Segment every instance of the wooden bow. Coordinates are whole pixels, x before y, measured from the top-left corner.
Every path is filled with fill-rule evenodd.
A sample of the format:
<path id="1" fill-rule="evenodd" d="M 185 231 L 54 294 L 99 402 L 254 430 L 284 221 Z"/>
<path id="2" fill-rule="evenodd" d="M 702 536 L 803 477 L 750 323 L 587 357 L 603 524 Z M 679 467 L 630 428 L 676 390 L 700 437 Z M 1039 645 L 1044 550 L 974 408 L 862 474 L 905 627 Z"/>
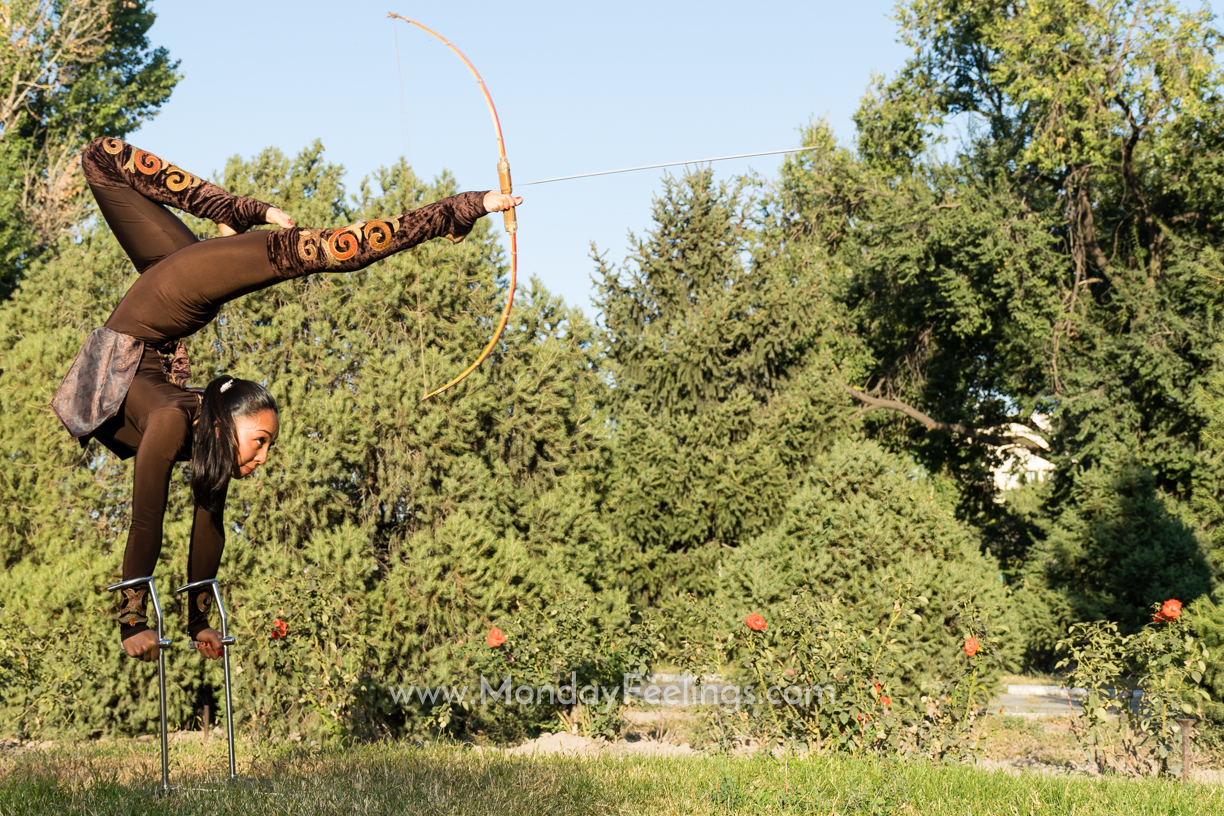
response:
<path id="1" fill-rule="evenodd" d="M 491 339 L 474 362 L 448 383 L 426 393 L 421 400 L 426 400 L 456 385 L 477 369 L 490 353 L 504 332 L 511 310 L 515 292 L 517 272 L 517 250 L 516 239 L 517 225 L 515 212 L 512 208 L 503 211 L 505 228 L 510 237 L 511 267 L 508 297 L 499 323 Z M 509 165 L 506 155 L 501 127 L 497 112 L 490 94 L 478 71 L 462 52 L 448 40 L 428 27 L 390 11 L 388 16 L 408 23 L 439 39 L 461 59 L 476 79 L 492 116 L 499 151 L 498 173 L 501 193 L 512 195 L 512 186 Z"/>

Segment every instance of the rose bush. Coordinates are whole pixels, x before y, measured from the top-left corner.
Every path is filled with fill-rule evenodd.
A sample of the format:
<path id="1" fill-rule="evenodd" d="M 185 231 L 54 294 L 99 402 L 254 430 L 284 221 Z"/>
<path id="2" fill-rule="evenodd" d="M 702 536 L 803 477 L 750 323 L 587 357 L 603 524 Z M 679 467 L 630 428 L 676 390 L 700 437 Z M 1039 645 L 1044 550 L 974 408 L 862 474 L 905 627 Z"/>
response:
<path id="1" fill-rule="evenodd" d="M 927 598 L 903 593 L 893 601 L 889 618 L 879 626 L 865 624 L 852 605 L 837 597 L 821 601 L 801 593 L 770 610 L 768 631 L 755 613 L 737 627 L 718 626 L 726 611 L 717 607 L 699 608 L 685 622 L 693 634 L 684 644 L 681 666 L 700 681 L 697 692 L 713 738 L 726 748 L 748 743 L 791 750 L 866 752 L 926 756 L 938 758 L 964 756 L 976 751 L 975 723 L 983 711 L 1002 665 L 998 645 L 1011 636 L 1007 625 L 995 623 L 989 614 L 969 601 L 946 610 L 932 609 Z M 924 684 L 916 686 L 905 680 L 913 674 L 905 664 L 911 648 L 901 642 L 905 622 L 926 614 L 943 616 L 981 645 L 973 657 L 959 651 L 931 660 Z"/>
<path id="2" fill-rule="evenodd" d="M 1068 684 L 1087 689 L 1082 711 L 1073 721 L 1073 730 L 1096 769 L 1136 775 L 1151 774 L 1176 775 L 1180 770 L 1181 717 L 1202 717 L 1210 696 L 1204 682 L 1210 649 L 1181 618 L 1181 602 L 1170 600 L 1156 608 L 1152 623 L 1132 635 L 1122 635 L 1116 623 L 1103 621 L 1073 625 L 1067 637 L 1058 643 L 1059 652 L 1065 656 L 1056 667 L 1068 669 Z M 1109 739 L 1105 731 L 1117 728 L 1117 739 Z"/>
<path id="3" fill-rule="evenodd" d="M 486 646 L 472 655 L 473 672 L 468 686 L 478 690 L 484 682 L 490 698 L 499 691 L 508 678 L 511 694 L 521 687 L 548 691 L 529 702 L 512 699 L 478 701 L 439 712 L 442 717 L 461 714 L 470 721 L 467 728 L 506 740 L 533 735 L 545 730 L 615 738 L 619 733 L 622 712 L 629 702 L 625 696 L 625 676 L 649 674 L 663 644 L 658 620 L 645 615 L 623 627 L 608 627 L 598 606 L 588 597 L 563 593 L 550 604 L 524 606 L 499 620 L 484 639 Z"/>

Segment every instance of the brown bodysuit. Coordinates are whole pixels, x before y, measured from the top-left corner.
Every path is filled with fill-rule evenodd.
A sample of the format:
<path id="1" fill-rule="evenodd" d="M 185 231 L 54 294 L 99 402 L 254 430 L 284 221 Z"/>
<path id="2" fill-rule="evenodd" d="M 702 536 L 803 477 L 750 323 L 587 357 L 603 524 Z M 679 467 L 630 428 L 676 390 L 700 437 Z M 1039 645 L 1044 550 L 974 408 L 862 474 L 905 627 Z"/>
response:
<path id="1" fill-rule="evenodd" d="M 52 403 L 70 433 L 84 441 L 92 436 L 123 459 L 135 456 L 132 519 L 123 564 L 123 580 L 152 574 L 162 546 L 162 526 L 173 463 L 190 460 L 192 427 L 199 407 L 197 395 L 184 389 L 189 367 L 181 341 L 211 322 L 223 303 L 282 281 L 310 273 L 355 271 L 389 255 L 439 236 L 460 242 L 484 213 L 484 192 L 466 192 L 392 218 L 367 221 L 337 229 L 261 231 L 202 241 L 162 205 L 172 206 L 243 232 L 263 222 L 270 206 L 253 199 L 235 196 L 147 152 L 115 139 L 99 138 L 90 143 L 82 158 L 84 172 L 101 212 L 140 274 L 105 324 L 86 343 Z M 196 507 L 187 569 L 189 582 L 215 577 L 225 541 L 221 518 Z M 144 590 L 127 590 L 121 600 L 120 627 L 124 639 L 147 629 Z M 208 626 L 209 593 L 200 590 L 190 597 L 188 630 L 192 638 Z"/>

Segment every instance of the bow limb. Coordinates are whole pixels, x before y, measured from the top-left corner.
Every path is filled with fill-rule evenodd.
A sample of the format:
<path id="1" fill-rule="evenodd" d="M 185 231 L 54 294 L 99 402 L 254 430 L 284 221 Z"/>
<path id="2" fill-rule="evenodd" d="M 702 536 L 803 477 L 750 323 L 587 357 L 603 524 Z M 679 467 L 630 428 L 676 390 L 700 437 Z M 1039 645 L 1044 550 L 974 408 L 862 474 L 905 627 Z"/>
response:
<path id="1" fill-rule="evenodd" d="M 422 397 L 423 401 L 443 392 L 459 383 L 479 367 L 499 341 L 507 325 L 515 293 L 517 274 L 517 249 L 516 238 L 517 224 L 515 212 L 513 208 L 503 211 L 505 229 L 510 236 L 511 266 L 508 297 L 500 321 L 491 339 L 475 361 L 454 379 L 440 387 L 428 392 Z M 441 41 L 461 59 L 475 78 L 479 85 L 493 120 L 499 153 L 498 171 L 500 191 L 507 195 L 513 194 L 509 164 L 505 154 L 504 141 L 498 115 L 492 99 L 484 82 L 476 68 L 458 48 L 443 36 L 424 25 L 390 11 L 387 16 L 401 20 L 426 32 Z"/>
<path id="2" fill-rule="evenodd" d="M 510 239 L 512 262 L 508 297 L 501 318 L 492 338 L 474 362 L 454 379 L 442 386 L 424 395 L 422 401 L 426 400 L 448 389 L 457 384 L 478 368 L 490 353 L 503 334 L 509 318 L 515 292 L 517 264 L 516 259 L 516 234 L 510 233 Z"/>

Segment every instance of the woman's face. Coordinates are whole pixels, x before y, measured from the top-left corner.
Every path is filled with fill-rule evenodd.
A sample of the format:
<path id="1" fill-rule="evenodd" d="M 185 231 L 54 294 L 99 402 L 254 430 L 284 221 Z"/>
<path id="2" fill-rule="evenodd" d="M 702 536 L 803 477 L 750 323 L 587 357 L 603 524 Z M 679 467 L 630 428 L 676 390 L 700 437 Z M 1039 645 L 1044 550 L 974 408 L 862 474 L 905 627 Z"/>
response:
<path id="1" fill-rule="evenodd" d="M 254 415 L 235 417 L 235 422 L 238 444 L 235 468 L 232 474 L 232 478 L 244 478 L 250 475 L 257 467 L 265 462 L 270 448 L 275 442 L 279 432 L 278 414 L 268 408 Z"/>

